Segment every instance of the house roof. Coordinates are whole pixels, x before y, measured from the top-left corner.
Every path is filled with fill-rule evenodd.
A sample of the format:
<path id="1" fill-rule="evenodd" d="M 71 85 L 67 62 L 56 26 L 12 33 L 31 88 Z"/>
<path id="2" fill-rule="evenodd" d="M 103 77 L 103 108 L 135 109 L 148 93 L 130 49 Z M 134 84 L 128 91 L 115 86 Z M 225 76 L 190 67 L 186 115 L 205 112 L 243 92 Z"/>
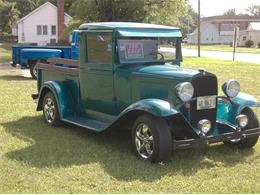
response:
<path id="1" fill-rule="evenodd" d="M 250 22 L 249 26 L 251 30 L 260 30 L 260 22 Z"/>
<path id="2" fill-rule="evenodd" d="M 233 21 L 240 20 L 259 20 L 260 22 L 260 16 L 255 16 L 243 15 L 229 16 L 223 15 L 219 15 L 221 16 L 216 16 L 204 17 L 203 16 L 202 21 L 206 21 L 219 20 L 235 20 Z"/>
<path id="3" fill-rule="evenodd" d="M 19 20 L 18 19 L 17 24 L 23 21 L 28 18 L 28 17 L 32 15 L 42 8 L 47 5 L 50 5 L 56 9 L 57 9 L 57 6 L 56 6 L 51 3 L 47 1 L 47 2 L 43 4 L 28 14 Z M 71 19 L 73 18 L 68 14 L 64 12 L 64 15 L 70 18 Z"/>
<path id="4" fill-rule="evenodd" d="M 79 29 L 81 30 L 85 30 L 92 29 L 90 30 L 101 29 L 112 29 L 121 28 L 119 29 L 128 28 L 134 28 L 151 29 L 157 29 L 174 30 L 179 30 L 179 28 L 175 27 L 160 25 L 144 23 L 123 22 L 100 22 L 98 23 L 87 23 L 80 25 Z"/>

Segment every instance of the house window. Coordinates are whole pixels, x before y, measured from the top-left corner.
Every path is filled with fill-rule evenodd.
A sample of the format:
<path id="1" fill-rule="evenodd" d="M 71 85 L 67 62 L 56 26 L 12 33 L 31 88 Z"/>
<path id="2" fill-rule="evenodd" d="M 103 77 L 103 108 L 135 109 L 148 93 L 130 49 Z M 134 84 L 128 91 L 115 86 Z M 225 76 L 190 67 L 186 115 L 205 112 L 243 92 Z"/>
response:
<path id="1" fill-rule="evenodd" d="M 42 35 L 42 26 L 41 25 L 37 25 L 37 35 Z"/>
<path id="2" fill-rule="evenodd" d="M 246 39 L 246 36 L 243 36 L 243 41 L 247 40 Z"/>
<path id="3" fill-rule="evenodd" d="M 57 26 L 53 25 L 51 27 L 51 35 L 56 35 L 56 27 Z"/>
<path id="4" fill-rule="evenodd" d="M 48 27 L 47 29 L 48 26 L 47 25 L 43 25 L 42 27 L 43 31 L 43 35 L 48 35 Z"/>

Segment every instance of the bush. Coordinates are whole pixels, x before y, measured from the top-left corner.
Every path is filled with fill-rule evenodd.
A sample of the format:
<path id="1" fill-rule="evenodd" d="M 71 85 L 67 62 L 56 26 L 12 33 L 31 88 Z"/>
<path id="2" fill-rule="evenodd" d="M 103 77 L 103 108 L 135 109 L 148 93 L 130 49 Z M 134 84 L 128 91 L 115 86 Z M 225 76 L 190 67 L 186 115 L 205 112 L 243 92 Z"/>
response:
<path id="1" fill-rule="evenodd" d="M 252 47 L 254 44 L 255 43 L 251 40 L 249 40 L 245 42 L 245 46 L 248 48 Z"/>
<path id="2" fill-rule="evenodd" d="M 259 41 L 257 45 L 258 47 L 259 49 L 260 47 L 260 43 Z"/>

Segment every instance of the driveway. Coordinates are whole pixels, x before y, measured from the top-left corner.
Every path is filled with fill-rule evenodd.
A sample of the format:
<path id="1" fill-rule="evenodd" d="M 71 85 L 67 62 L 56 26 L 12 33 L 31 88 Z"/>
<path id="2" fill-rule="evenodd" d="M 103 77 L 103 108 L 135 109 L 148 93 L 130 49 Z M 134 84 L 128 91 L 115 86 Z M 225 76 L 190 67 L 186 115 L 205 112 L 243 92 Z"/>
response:
<path id="1" fill-rule="evenodd" d="M 201 50 L 201 57 L 208 57 L 220 59 L 227 60 L 233 60 L 233 53 L 231 52 L 227 52 L 211 51 L 207 51 Z M 256 63 L 260 64 L 260 54 L 241 53 L 235 53 L 235 59 L 236 61 L 240 61 L 247 62 Z M 191 49 L 183 48 L 182 51 L 183 56 L 196 56 L 198 55 L 198 51 L 194 49 Z M 173 52 L 173 48 L 161 48 L 160 50 L 162 51 L 169 52 Z"/>

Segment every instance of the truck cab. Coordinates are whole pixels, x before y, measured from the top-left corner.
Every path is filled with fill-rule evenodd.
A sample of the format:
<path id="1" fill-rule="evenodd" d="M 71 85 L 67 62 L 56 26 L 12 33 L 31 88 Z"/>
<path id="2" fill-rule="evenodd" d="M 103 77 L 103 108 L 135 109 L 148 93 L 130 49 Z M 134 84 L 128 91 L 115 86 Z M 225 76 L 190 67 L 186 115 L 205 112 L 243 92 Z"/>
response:
<path id="1" fill-rule="evenodd" d="M 252 147 L 256 144 L 260 132 L 258 119 L 250 107 L 259 105 L 258 101 L 252 96 L 240 92 L 240 86 L 237 80 L 229 80 L 222 85 L 224 96 L 218 96 L 218 81 L 216 75 L 201 69 L 197 70 L 185 69 L 180 66 L 182 61 L 181 44 L 182 35 L 180 28 L 159 25 L 121 22 L 106 22 L 104 23 L 94 23 L 82 24 L 79 28 L 79 61 L 69 60 L 52 60 L 50 64 L 38 63 L 38 93 L 32 97 L 38 100 L 37 111 L 42 110 L 45 122 L 53 126 L 59 125 L 61 121 L 74 124 L 96 132 L 100 132 L 117 127 L 131 130 L 133 147 L 138 157 L 146 161 L 157 162 L 169 160 L 173 150 L 193 147 L 198 144 L 205 144 L 223 142 L 228 146 L 238 146 L 242 148 Z M 62 63 L 67 66 L 56 66 Z"/>

